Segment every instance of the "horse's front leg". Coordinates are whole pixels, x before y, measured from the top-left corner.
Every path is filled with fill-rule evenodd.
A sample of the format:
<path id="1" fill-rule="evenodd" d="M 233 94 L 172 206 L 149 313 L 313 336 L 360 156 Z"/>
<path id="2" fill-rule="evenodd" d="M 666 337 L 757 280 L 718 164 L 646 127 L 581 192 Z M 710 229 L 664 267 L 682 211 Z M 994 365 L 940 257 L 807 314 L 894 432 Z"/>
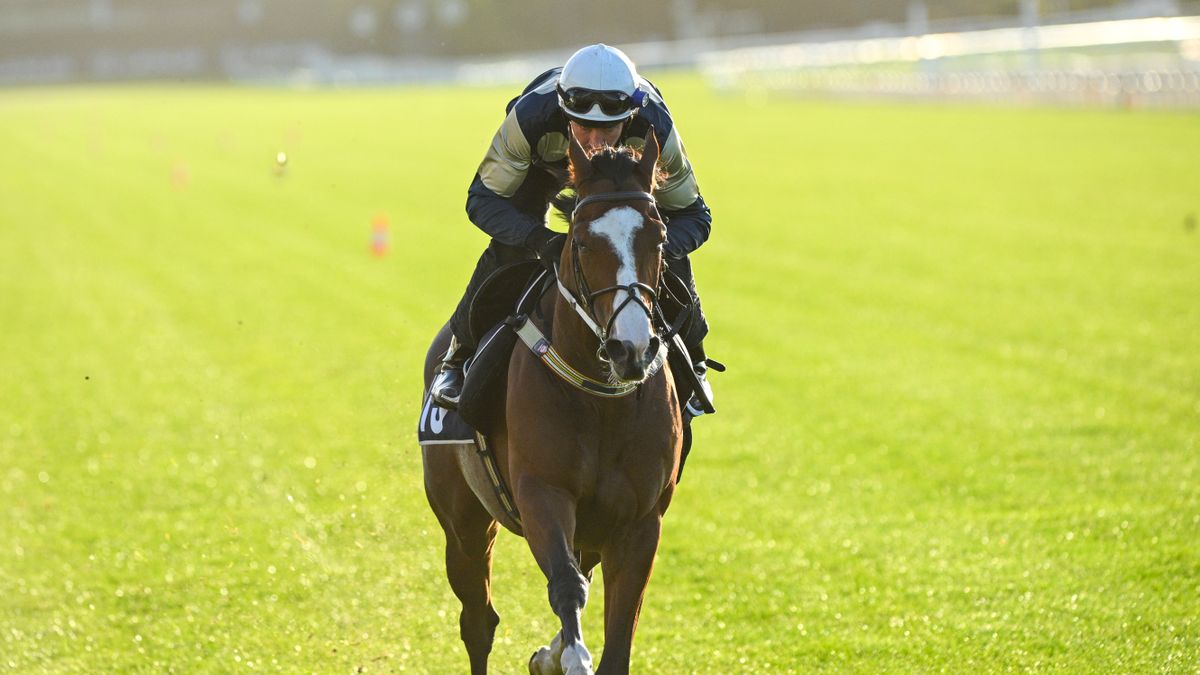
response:
<path id="1" fill-rule="evenodd" d="M 632 642 L 643 600 L 661 535 L 661 516 L 656 512 L 617 531 L 604 546 L 602 553 L 602 568 L 605 585 L 604 611 L 605 625 L 605 636 L 603 656 L 597 674 L 629 673 Z"/>
<path id="2" fill-rule="evenodd" d="M 561 621 L 561 631 L 549 647 L 538 651 L 529 661 L 530 672 L 539 675 L 546 673 L 564 673 L 568 675 L 589 675 L 593 673 L 590 653 L 584 645 L 580 619 L 587 599 L 588 581 L 578 566 L 573 550 L 576 512 L 575 499 L 565 491 L 529 478 L 518 484 L 515 496 L 522 519 L 524 535 L 536 561 L 548 580 L 549 605 Z"/>

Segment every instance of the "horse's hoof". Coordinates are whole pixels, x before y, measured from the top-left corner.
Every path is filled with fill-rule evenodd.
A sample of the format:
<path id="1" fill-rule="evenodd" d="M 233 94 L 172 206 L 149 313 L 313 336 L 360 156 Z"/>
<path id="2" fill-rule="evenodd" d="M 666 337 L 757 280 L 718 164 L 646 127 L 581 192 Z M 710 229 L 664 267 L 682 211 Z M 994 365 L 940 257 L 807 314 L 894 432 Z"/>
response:
<path id="1" fill-rule="evenodd" d="M 562 672 L 566 675 L 593 675 L 592 662 L 591 656 L 581 641 L 565 648 L 561 656 Z"/>
<path id="2" fill-rule="evenodd" d="M 528 667 L 531 675 L 562 675 L 563 672 L 557 662 L 557 655 L 548 647 L 542 647 L 533 653 L 529 660 Z"/>

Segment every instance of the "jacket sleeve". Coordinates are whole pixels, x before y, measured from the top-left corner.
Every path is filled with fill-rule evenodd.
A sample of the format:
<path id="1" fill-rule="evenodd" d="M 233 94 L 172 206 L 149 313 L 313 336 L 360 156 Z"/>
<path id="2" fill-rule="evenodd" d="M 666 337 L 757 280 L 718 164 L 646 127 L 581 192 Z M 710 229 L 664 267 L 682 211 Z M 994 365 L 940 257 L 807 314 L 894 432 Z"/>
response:
<path id="1" fill-rule="evenodd" d="M 694 202 L 682 209 L 674 210 L 660 209 L 660 213 L 667 218 L 667 240 L 664 253 L 669 258 L 682 258 L 700 247 L 708 238 L 711 231 L 711 212 L 701 196 L 697 195 Z"/>
<path id="2" fill-rule="evenodd" d="M 700 247 L 708 238 L 711 230 L 711 212 L 701 196 L 690 162 L 687 157 L 677 128 L 673 128 L 662 144 L 659 165 L 668 175 L 667 179 L 655 189 L 655 196 L 658 202 L 660 212 L 668 219 L 667 226 L 668 231 L 665 252 L 668 258 L 681 258 Z"/>
<path id="3" fill-rule="evenodd" d="M 468 191 L 466 210 L 470 221 L 493 238 L 511 246 L 523 246 L 530 233 L 543 227 L 543 221 L 517 209 L 509 199 L 499 195 L 487 187 L 480 175 L 477 173 Z"/>
<path id="4" fill-rule="evenodd" d="M 517 209 L 510 199 L 525 180 L 531 164 L 531 149 L 518 123 L 515 105 L 509 112 L 493 140 L 468 190 L 466 209 L 469 219 L 484 232 L 505 244 L 521 247 L 530 233 L 544 224 L 540 220 Z"/>

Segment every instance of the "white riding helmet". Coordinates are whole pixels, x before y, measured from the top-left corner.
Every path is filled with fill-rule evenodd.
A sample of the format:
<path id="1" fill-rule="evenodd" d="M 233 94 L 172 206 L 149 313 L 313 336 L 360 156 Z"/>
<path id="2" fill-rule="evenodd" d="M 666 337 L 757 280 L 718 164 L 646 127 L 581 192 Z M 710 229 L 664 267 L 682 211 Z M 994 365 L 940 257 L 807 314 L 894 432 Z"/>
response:
<path id="1" fill-rule="evenodd" d="M 646 104 L 645 93 L 638 86 L 639 78 L 634 64 L 621 50 L 602 44 L 595 44 L 581 49 L 569 58 L 560 73 L 557 86 L 559 106 L 567 116 L 583 124 L 593 126 L 606 126 L 632 117 L 638 108 Z"/>

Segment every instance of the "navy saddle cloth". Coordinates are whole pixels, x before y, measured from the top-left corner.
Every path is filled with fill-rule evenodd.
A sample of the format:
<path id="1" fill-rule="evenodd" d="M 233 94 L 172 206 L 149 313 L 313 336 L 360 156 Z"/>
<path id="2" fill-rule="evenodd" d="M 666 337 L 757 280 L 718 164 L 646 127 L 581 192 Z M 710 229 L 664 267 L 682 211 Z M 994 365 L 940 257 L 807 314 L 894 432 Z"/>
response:
<path id="1" fill-rule="evenodd" d="M 440 407 L 427 393 L 418 424 L 418 439 L 420 446 L 430 445 L 474 442 L 476 429 L 488 433 L 503 409 L 509 359 L 517 339 L 516 334 L 506 322 L 494 327 L 465 366 L 466 379 L 458 410 L 450 410 Z"/>
<path id="2" fill-rule="evenodd" d="M 419 418 L 418 427 L 418 443 L 422 446 L 452 444 L 473 444 L 475 440 L 475 431 L 454 411 L 445 409 L 436 404 L 431 397 L 427 396 Z"/>

